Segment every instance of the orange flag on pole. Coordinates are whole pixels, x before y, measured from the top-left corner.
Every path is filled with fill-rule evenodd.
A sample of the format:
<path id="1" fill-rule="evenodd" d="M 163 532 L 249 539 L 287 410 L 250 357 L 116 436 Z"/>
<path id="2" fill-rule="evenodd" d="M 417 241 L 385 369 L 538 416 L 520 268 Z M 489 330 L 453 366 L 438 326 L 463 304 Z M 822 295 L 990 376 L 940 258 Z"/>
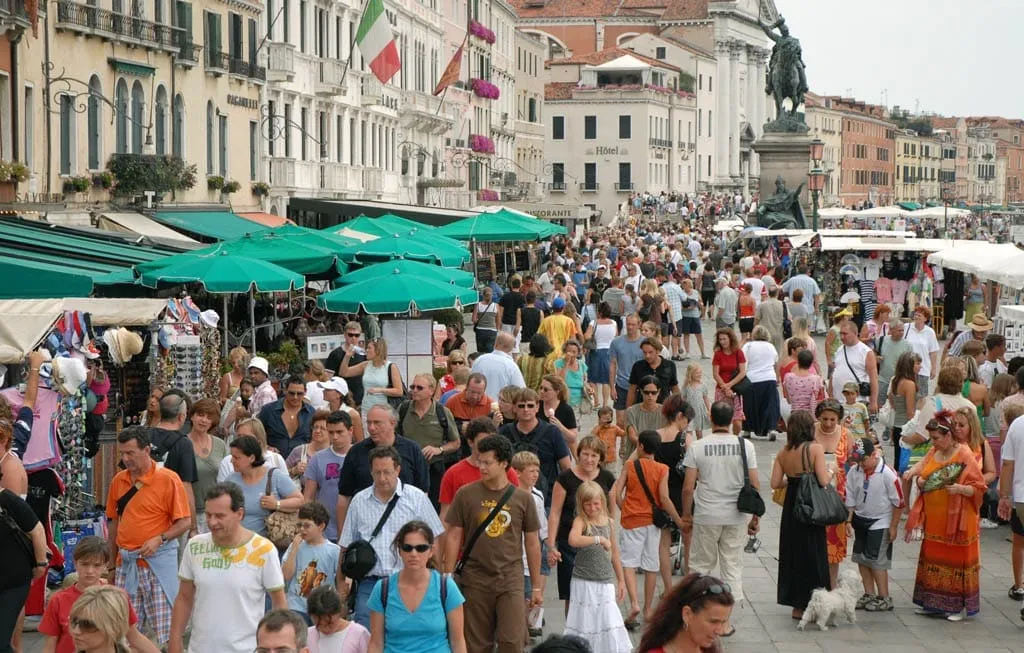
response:
<path id="1" fill-rule="evenodd" d="M 461 44 L 447 65 L 432 94 L 436 96 L 440 94 L 449 86 L 458 80 L 461 70 L 461 62 L 464 44 Z"/>

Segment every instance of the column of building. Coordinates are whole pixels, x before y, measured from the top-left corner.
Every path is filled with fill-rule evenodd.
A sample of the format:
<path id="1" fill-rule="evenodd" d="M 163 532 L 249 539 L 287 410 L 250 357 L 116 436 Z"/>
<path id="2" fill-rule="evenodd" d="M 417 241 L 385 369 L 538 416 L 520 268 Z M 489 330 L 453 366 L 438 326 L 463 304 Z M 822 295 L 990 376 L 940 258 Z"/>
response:
<path id="1" fill-rule="evenodd" d="M 739 96 L 739 72 L 742 65 L 740 58 L 743 51 L 743 44 L 737 40 L 733 40 L 730 44 L 729 56 L 731 73 L 728 81 L 730 89 L 728 126 L 729 136 L 729 152 L 728 173 L 734 183 L 738 182 L 741 173 L 740 168 Z"/>
<path id="2" fill-rule="evenodd" d="M 761 111 L 763 107 L 763 75 L 760 68 L 761 56 L 761 49 L 754 46 L 748 46 L 747 57 L 747 119 L 755 138 L 759 138 L 762 132 L 763 118 Z M 752 178 L 759 178 L 759 161 L 756 152 L 751 151 L 750 155 L 749 172 Z"/>
<path id="3" fill-rule="evenodd" d="M 716 158 L 713 165 L 715 185 L 722 185 L 728 183 L 729 159 L 729 141 L 730 85 L 729 81 L 731 76 L 730 63 L 730 40 L 716 40 L 717 86 L 717 95 L 715 105 L 717 122 L 712 123 L 711 127 L 714 131 Z M 709 108 L 708 116 L 712 115 Z"/>

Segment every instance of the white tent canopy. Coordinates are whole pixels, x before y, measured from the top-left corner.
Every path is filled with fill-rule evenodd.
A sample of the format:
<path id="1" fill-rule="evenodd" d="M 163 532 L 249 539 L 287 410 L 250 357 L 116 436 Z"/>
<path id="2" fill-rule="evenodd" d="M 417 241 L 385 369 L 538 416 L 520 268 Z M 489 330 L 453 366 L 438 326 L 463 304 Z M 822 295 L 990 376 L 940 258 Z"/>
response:
<path id="1" fill-rule="evenodd" d="M 938 252 L 957 247 L 964 247 L 974 243 L 974 241 L 893 237 L 864 237 L 860 238 L 842 237 L 822 237 L 821 251 L 901 251 Z"/>
<path id="2" fill-rule="evenodd" d="M 929 263 L 978 276 L 982 280 L 993 281 L 1017 289 L 1024 289 L 1024 252 L 1011 243 L 1000 244 L 972 241 L 960 241 L 965 245 L 932 254 L 928 259 Z"/>
<path id="3" fill-rule="evenodd" d="M 819 217 L 825 219 L 838 218 L 842 218 L 855 213 L 854 211 L 843 208 L 824 208 L 819 210 Z"/>
<path id="4" fill-rule="evenodd" d="M 929 207 L 906 213 L 907 217 L 916 218 L 922 218 L 933 219 L 942 218 L 948 215 L 948 217 L 959 217 L 971 215 L 971 211 L 967 209 L 956 208 L 939 206 L 940 207 Z"/>
<path id="5" fill-rule="evenodd" d="M 111 231 L 136 233 L 142 236 L 171 241 L 178 241 L 195 244 L 195 240 L 163 225 L 139 213 L 125 212 L 103 212 L 99 218 L 98 225 L 102 230 Z"/>
<path id="6" fill-rule="evenodd" d="M 850 212 L 849 216 L 854 218 L 863 217 L 861 218 L 876 217 L 900 217 L 911 213 L 898 206 L 892 205 Z"/>
<path id="7" fill-rule="evenodd" d="M 998 308 L 997 316 L 1003 320 L 1019 322 L 1024 322 L 1024 306 L 1018 305 L 1005 305 Z"/>

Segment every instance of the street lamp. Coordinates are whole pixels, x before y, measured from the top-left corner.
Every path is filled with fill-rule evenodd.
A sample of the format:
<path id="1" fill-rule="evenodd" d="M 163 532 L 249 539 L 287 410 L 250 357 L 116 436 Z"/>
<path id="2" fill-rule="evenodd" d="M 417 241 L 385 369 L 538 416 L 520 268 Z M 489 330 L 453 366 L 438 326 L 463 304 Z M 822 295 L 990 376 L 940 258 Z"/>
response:
<path id="1" fill-rule="evenodd" d="M 815 138 L 810 145 L 810 156 L 813 167 L 808 176 L 809 180 L 808 187 L 812 195 L 812 230 L 818 232 L 819 206 L 819 196 L 824 186 L 824 182 L 825 174 L 821 167 L 821 163 L 823 156 L 824 144 L 822 140 Z"/>
<path id="2" fill-rule="evenodd" d="M 943 236 L 947 235 L 948 223 L 948 209 L 951 203 L 955 198 L 955 187 L 950 184 L 943 184 L 941 191 L 941 195 L 944 205 Z"/>

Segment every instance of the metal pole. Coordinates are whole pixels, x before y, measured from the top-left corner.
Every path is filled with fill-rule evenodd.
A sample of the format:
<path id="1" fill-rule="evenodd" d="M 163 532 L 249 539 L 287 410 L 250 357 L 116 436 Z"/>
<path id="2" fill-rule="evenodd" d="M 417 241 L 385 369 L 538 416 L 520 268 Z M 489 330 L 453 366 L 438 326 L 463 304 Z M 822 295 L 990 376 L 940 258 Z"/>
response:
<path id="1" fill-rule="evenodd" d="M 251 330 L 251 344 L 253 356 L 256 352 L 256 336 L 255 313 L 254 308 L 255 304 L 254 291 L 252 286 L 250 286 L 249 293 L 249 306 Z"/>
<path id="2" fill-rule="evenodd" d="M 222 315 L 224 327 L 224 337 L 223 346 L 224 356 L 227 357 L 229 349 L 229 333 L 228 310 L 229 305 L 228 294 L 224 294 L 223 299 L 223 315 Z"/>
<path id="3" fill-rule="evenodd" d="M 815 233 L 818 231 L 819 207 L 819 191 L 816 190 L 812 192 L 812 199 L 813 203 L 812 210 L 812 228 Z"/>

